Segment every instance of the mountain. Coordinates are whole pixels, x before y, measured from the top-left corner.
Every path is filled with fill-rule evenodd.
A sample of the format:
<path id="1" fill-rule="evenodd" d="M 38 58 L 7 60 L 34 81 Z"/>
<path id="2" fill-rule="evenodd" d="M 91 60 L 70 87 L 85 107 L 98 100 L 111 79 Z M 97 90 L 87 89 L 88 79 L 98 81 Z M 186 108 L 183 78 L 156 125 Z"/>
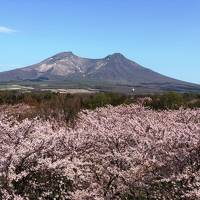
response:
<path id="1" fill-rule="evenodd" d="M 122 54 L 118 53 L 113 54 L 101 59 L 95 59 L 83 58 L 75 55 L 71 52 L 62 52 L 51 57 L 37 64 L 22 68 L 0 73 L 0 82 L 28 82 L 46 82 L 52 86 L 55 82 L 58 86 L 60 82 L 64 85 L 71 82 L 75 85 L 83 86 L 87 86 L 93 88 L 97 88 L 99 87 L 105 90 L 114 90 L 119 87 L 122 90 L 129 90 L 134 87 L 144 91 L 165 91 L 172 90 L 185 92 L 186 91 L 191 91 L 200 92 L 200 86 L 196 84 L 189 83 L 177 80 L 160 74 L 142 66 L 133 61 L 130 60 L 123 56 Z"/>

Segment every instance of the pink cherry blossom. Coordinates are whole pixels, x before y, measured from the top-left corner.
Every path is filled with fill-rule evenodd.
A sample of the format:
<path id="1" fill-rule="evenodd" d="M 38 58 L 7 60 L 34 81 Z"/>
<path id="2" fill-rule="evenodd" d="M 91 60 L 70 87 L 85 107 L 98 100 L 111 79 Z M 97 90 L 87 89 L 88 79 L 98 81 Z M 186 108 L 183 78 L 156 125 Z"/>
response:
<path id="1" fill-rule="evenodd" d="M 184 110 L 182 109 L 175 111 L 154 111 L 139 105 L 123 105 L 116 107 L 108 106 L 105 108 L 99 108 L 93 111 L 87 110 L 80 111 L 75 127 L 71 128 L 60 124 L 53 119 L 48 121 L 37 118 L 31 119 L 26 119 L 20 122 L 2 110 L 0 116 L 0 198 L 7 200 L 48 199 L 100 200 L 109 199 L 153 199 L 200 199 L 200 109 L 192 110 L 188 109 Z"/>

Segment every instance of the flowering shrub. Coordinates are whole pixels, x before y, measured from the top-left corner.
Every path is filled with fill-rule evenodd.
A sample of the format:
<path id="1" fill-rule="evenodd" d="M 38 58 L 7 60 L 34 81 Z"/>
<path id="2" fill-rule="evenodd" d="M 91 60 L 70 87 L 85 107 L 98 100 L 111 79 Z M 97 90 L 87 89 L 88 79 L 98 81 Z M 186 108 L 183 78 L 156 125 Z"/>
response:
<path id="1" fill-rule="evenodd" d="M 58 199 L 87 200 L 136 199 L 140 200 L 151 199 L 200 199 L 200 110 L 155 111 L 136 105 L 114 107 L 110 106 L 103 108 L 99 108 L 93 111 L 84 110 L 79 115 L 78 120 L 74 128 L 62 127 L 54 120 L 46 121 L 37 118 L 30 120 L 27 119 L 22 122 L 15 121 L 15 118 L 1 111 L 0 116 L 0 199 L 11 200 Z"/>

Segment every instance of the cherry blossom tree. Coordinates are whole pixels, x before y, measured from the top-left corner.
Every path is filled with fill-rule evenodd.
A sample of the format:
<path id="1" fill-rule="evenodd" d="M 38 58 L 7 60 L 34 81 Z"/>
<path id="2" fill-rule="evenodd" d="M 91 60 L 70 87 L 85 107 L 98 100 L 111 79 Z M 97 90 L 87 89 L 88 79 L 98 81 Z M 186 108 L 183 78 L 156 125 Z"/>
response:
<path id="1" fill-rule="evenodd" d="M 100 200 L 123 199 L 200 199 L 200 110 L 181 109 L 176 111 L 154 111 L 139 105 L 125 105 L 115 107 L 109 106 L 105 108 L 99 108 L 93 111 L 84 110 L 80 113 L 76 124 L 73 128 L 62 126 L 55 120 L 46 121 L 39 118 L 30 119 L 26 119 L 21 122 L 1 110 L 0 117 L 0 198 L 7 200 L 44 199 Z"/>

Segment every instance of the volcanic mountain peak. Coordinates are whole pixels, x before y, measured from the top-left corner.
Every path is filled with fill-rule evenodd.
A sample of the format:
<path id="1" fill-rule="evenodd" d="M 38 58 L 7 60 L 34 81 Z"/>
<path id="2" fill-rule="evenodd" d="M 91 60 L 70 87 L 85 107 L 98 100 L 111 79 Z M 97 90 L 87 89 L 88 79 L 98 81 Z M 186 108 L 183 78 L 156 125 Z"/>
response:
<path id="1" fill-rule="evenodd" d="M 128 59 L 120 53 L 115 53 L 107 56 L 101 59 L 92 59 L 80 57 L 76 55 L 71 52 L 62 52 L 48 58 L 37 64 L 19 69 L 14 70 L 0 73 L 0 82 L 18 81 L 22 81 L 27 80 L 37 82 L 37 80 L 44 80 L 60 82 L 67 81 L 77 82 L 78 86 L 81 83 L 90 83 L 94 85 L 106 85 L 114 87 L 120 86 L 127 87 L 136 87 L 148 88 L 158 90 L 157 87 L 160 90 L 176 90 L 183 91 L 190 90 L 194 91 L 193 88 L 195 88 L 195 91 L 200 91 L 200 86 L 198 85 L 188 83 L 164 76 L 140 65 L 135 62 Z"/>
<path id="2" fill-rule="evenodd" d="M 83 67 L 86 63 L 87 59 L 81 58 L 75 55 L 71 52 L 64 52 L 57 54 L 37 64 L 30 67 L 40 73 L 48 73 L 48 75 L 65 76 L 69 74 L 80 72 L 81 72 Z"/>
<path id="3" fill-rule="evenodd" d="M 69 51 L 67 52 L 61 52 L 57 54 L 56 54 L 50 58 L 55 58 L 59 59 L 60 58 L 61 59 L 65 57 L 67 57 L 76 56 L 72 53 L 74 52 Z"/>
<path id="4" fill-rule="evenodd" d="M 48 58 L 41 62 L 43 63 L 47 63 L 51 64 L 57 61 L 68 60 L 77 58 L 78 57 L 71 52 L 62 52 L 60 53 L 59 53 L 53 56 Z"/>
<path id="5" fill-rule="evenodd" d="M 125 56 L 123 54 L 119 53 L 114 53 L 108 56 L 112 57 L 110 58 L 123 58 L 124 60 Z"/>

